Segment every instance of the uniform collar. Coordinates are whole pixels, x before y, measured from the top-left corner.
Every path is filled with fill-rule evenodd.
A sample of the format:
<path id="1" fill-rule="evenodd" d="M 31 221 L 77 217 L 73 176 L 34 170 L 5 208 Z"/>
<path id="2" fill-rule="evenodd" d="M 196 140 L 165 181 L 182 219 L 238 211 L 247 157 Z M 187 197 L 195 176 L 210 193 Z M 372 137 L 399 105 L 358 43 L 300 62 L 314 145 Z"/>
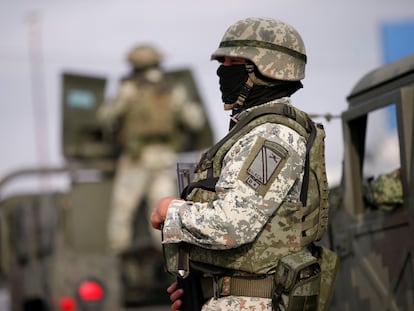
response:
<path id="1" fill-rule="evenodd" d="M 246 116 L 252 111 L 259 108 L 276 104 L 283 104 L 292 105 L 290 97 L 283 97 L 265 103 L 260 105 L 250 107 L 250 108 L 243 110 L 237 114 L 230 117 L 236 123 L 241 120 Z"/>

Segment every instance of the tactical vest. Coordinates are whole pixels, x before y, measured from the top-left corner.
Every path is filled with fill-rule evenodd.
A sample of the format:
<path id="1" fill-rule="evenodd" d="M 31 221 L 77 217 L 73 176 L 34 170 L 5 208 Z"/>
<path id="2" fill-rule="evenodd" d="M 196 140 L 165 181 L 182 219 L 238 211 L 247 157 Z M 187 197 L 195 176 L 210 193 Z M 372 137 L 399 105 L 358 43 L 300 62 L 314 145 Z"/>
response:
<path id="1" fill-rule="evenodd" d="M 197 180 L 189 185 L 185 195 L 187 200 L 198 202 L 212 202 L 216 197 L 214 187 L 220 175 L 222 162 L 224 157 L 237 140 L 259 125 L 266 123 L 282 124 L 291 128 L 307 139 L 305 169 L 302 185 L 300 201 L 296 203 L 283 201 L 264 229 L 252 243 L 228 250 L 211 250 L 192 245 L 189 246 L 189 256 L 191 261 L 223 268 L 257 274 L 264 274 L 274 272 L 279 260 L 288 254 L 295 253 L 304 248 L 312 242 L 320 239 L 327 228 L 328 210 L 328 186 L 326 174 L 324 155 L 324 142 L 325 134 L 323 126 L 312 121 L 307 114 L 289 104 L 281 103 L 279 101 L 258 107 L 249 112 L 244 111 L 238 122 L 224 138 L 204 154 L 198 165 Z M 279 224 L 285 224 L 283 229 Z"/>
<path id="2" fill-rule="evenodd" d="M 173 110 L 173 103 L 172 86 L 164 82 L 157 84 L 145 82 L 134 81 L 136 84 L 136 93 L 134 97 L 129 99 L 128 105 L 128 109 L 122 121 L 123 126 L 121 130 L 121 139 L 131 154 L 139 153 L 141 147 L 149 142 L 160 142 L 169 143 L 173 136 L 175 127 L 175 114 Z"/>

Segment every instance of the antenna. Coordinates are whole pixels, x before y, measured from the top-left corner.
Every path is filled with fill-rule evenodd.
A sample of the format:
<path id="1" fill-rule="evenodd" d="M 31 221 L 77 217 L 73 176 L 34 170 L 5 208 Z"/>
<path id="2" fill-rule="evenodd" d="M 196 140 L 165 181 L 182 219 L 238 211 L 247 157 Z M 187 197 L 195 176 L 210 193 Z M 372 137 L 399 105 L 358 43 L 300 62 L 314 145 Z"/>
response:
<path id="1" fill-rule="evenodd" d="M 41 167 L 49 165 L 49 143 L 48 136 L 49 132 L 48 127 L 47 109 L 45 92 L 44 73 L 44 66 L 42 48 L 42 40 L 41 36 L 42 32 L 41 26 L 41 17 L 38 13 L 33 11 L 27 16 L 26 21 L 28 25 L 28 37 L 29 59 L 30 70 L 31 88 L 34 123 L 34 136 L 36 157 L 38 164 Z"/>

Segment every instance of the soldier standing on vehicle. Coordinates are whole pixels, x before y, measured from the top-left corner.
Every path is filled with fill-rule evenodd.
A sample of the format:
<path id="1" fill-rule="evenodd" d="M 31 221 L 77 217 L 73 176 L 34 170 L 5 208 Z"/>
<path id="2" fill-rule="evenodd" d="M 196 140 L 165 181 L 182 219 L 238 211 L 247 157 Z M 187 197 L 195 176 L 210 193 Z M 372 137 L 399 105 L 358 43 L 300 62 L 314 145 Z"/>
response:
<path id="1" fill-rule="evenodd" d="M 116 97 L 108 103 L 104 104 L 98 112 L 98 118 L 105 126 L 115 128 L 116 138 L 120 146 L 121 151 L 116 170 L 111 211 L 109 217 L 108 231 L 109 247 L 118 254 L 131 246 L 133 233 L 133 222 L 135 213 L 142 200 L 147 199 L 147 205 L 152 206 L 161 197 L 177 194 L 175 173 L 176 153 L 180 150 L 182 142 L 180 139 L 185 131 L 198 131 L 204 127 L 205 119 L 199 103 L 192 102 L 183 86 L 166 79 L 161 64 L 164 56 L 153 45 L 144 44 L 134 47 L 129 53 L 127 58 L 132 67 L 131 73 L 123 79 Z M 151 238 L 147 243 L 158 248 L 161 237 L 159 232 L 150 227 Z"/>
<path id="2" fill-rule="evenodd" d="M 290 96 L 303 86 L 301 82 L 305 75 L 306 53 L 302 38 L 292 26 L 277 20 L 265 18 L 248 18 L 237 22 L 226 31 L 218 49 L 210 57 L 221 64 L 217 71 L 225 110 L 232 110 L 229 134 L 204 154 L 198 165 L 196 180 L 183 192 L 182 199 L 167 197 L 158 202 L 151 217 L 152 227 L 162 229 L 168 271 L 186 280 L 187 275 L 196 276 L 194 286 L 200 286 L 201 305 L 193 306 L 193 310 L 213 311 L 260 310 L 326 310 L 335 275 L 336 255 L 327 249 L 316 246 L 313 242 L 320 239 L 327 225 L 327 185 L 324 154 L 324 131 L 322 125 L 314 123 L 307 114 L 291 105 Z M 174 283 L 168 289 L 172 303 L 171 310 L 186 309 L 186 293 Z"/>

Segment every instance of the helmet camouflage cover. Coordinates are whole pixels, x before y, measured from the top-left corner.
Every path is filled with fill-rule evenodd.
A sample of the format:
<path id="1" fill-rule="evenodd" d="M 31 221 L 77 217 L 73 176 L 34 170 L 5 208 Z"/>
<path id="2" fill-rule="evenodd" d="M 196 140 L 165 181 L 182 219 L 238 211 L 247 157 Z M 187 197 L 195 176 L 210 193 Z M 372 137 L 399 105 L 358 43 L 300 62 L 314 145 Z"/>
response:
<path id="1" fill-rule="evenodd" d="M 127 56 L 127 60 L 136 68 L 139 69 L 156 65 L 160 64 L 163 59 L 163 55 L 152 45 L 142 44 L 144 45 L 139 45 L 131 49 Z"/>
<path id="2" fill-rule="evenodd" d="M 281 21 L 268 18 L 261 18 L 256 17 L 245 19 L 238 21 L 228 28 L 223 37 L 217 50 L 212 54 L 211 59 L 218 59 L 225 56 L 240 57 L 245 58 L 251 61 L 255 64 L 262 75 L 269 78 L 288 81 L 297 81 L 303 79 L 305 75 L 306 52 L 303 40 L 297 31 L 291 26 Z"/>

